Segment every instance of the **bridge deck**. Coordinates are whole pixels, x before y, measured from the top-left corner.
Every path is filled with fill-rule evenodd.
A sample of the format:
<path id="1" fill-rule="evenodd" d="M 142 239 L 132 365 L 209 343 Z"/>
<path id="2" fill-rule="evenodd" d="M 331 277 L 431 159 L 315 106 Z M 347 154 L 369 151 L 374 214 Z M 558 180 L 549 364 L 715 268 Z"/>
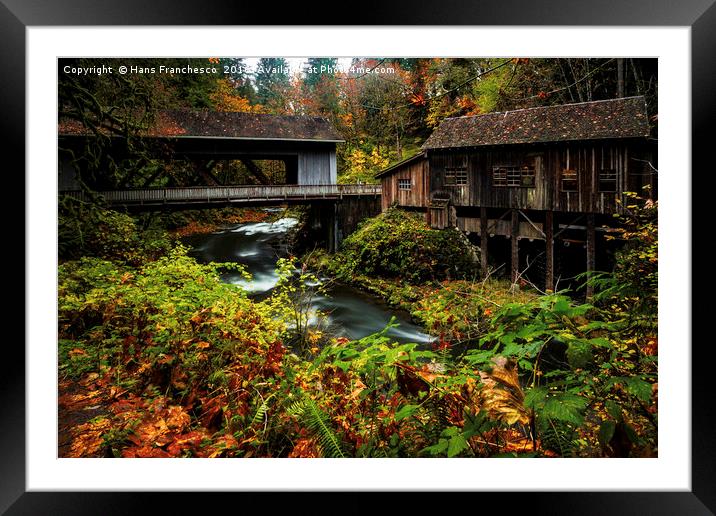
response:
<path id="1" fill-rule="evenodd" d="M 204 204 L 223 204 L 230 203 L 243 204 L 275 202 L 299 202 L 311 200 L 323 200 L 340 199 L 346 196 L 358 196 L 381 195 L 381 185 L 339 185 L 288 185 L 188 187 L 137 189 L 97 192 L 108 204 L 140 206 Z M 60 193 L 82 200 L 88 200 L 86 192 L 74 190 Z"/>

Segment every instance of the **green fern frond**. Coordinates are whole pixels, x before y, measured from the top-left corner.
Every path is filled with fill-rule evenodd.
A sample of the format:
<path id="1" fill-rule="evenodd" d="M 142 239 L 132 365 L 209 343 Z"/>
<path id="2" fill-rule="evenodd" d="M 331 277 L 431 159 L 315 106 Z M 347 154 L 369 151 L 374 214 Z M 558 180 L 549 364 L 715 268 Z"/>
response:
<path id="1" fill-rule="evenodd" d="M 333 458 L 339 457 L 344 458 L 345 456 L 340 445 L 340 441 L 338 437 L 331 427 L 328 415 L 320 409 L 312 399 L 305 397 L 290 405 L 286 410 L 289 415 L 298 417 L 317 440 L 317 444 L 320 451 L 323 456 Z"/>
<path id="2" fill-rule="evenodd" d="M 268 405 L 269 400 L 276 394 L 274 392 L 264 400 L 258 408 L 253 418 L 252 417 L 251 425 L 261 422 L 265 421 L 269 406 Z"/>
<path id="3" fill-rule="evenodd" d="M 565 423 L 557 420 L 546 419 L 539 422 L 538 426 L 541 427 L 540 435 L 543 448 L 557 453 L 563 457 L 571 457 L 579 444 L 576 442 L 577 434 L 574 429 Z"/>

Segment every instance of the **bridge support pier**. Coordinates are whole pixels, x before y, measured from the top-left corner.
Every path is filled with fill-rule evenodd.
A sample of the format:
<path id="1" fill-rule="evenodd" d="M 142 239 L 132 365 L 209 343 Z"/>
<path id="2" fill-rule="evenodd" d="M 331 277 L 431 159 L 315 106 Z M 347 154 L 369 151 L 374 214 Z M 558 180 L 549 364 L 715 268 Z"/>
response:
<path id="1" fill-rule="evenodd" d="M 325 201 L 327 202 L 314 203 L 310 204 L 305 229 L 306 230 L 304 247 L 317 247 L 322 248 L 332 253 L 336 251 L 340 244 L 340 237 L 338 209 L 339 201 Z"/>
<path id="2" fill-rule="evenodd" d="M 315 202 L 310 205 L 306 229 L 306 245 L 314 244 L 323 248 L 332 253 L 339 249 L 343 239 L 355 231 L 359 223 L 367 218 L 377 216 L 381 211 L 380 196 L 344 196 L 343 199 L 320 202 Z"/>

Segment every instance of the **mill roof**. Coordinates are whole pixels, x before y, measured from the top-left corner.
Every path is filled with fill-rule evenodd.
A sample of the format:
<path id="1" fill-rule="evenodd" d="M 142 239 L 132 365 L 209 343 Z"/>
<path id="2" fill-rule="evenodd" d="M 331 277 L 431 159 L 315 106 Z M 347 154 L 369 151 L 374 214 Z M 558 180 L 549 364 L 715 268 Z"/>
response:
<path id="1" fill-rule="evenodd" d="M 435 130 L 422 146 L 423 150 L 494 145 L 616 138 L 646 137 L 650 134 L 645 100 L 643 96 L 530 108 L 481 115 L 446 118 Z"/>

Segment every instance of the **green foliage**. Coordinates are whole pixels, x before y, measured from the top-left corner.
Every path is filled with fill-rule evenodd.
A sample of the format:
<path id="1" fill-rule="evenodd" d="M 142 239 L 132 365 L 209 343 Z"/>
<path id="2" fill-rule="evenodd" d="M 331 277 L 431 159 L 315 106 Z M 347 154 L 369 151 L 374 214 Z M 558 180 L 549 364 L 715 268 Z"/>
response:
<path id="1" fill-rule="evenodd" d="M 348 184 L 353 184 L 364 183 L 369 184 L 378 182 L 374 175 L 389 165 L 389 161 L 386 150 L 382 152 L 379 148 L 363 142 L 362 144 L 346 150 L 341 153 L 343 167 L 343 171 L 339 178 L 339 183 Z"/>
<path id="2" fill-rule="evenodd" d="M 597 293 L 596 301 L 606 305 L 613 302 L 629 304 L 631 313 L 647 324 L 656 322 L 653 318 L 656 314 L 654 308 L 658 302 L 658 202 L 632 192 L 625 192 L 627 203 L 624 207 L 624 212 L 615 216 L 620 224 L 616 235 L 608 235 L 608 239 L 618 239 L 624 244 L 616 254 L 616 265 L 613 275 L 596 275 L 592 281 Z M 649 193 L 646 187 L 645 194 Z"/>
<path id="3" fill-rule="evenodd" d="M 630 331 L 627 315 L 604 312 L 591 305 L 575 305 L 563 292 L 518 303 L 506 303 L 492 313 L 478 345 L 461 354 L 421 349 L 417 344 L 394 344 L 385 331 L 350 343 L 342 339 L 325 342 L 319 352 L 304 356 L 286 355 L 276 343 L 287 326 L 276 318 L 282 297 L 259 303 L 249 300 L 240 288 L 219 282 L 218 265 L 199 265 L 178 248 L 168 255 L 138 269 L 94 258 L 63 264 L 60 269 L 60 370 L 66 378 L 78 378 L 88 373 L 108 374 L 118 387 L 154 400 L 163 393 L 180 402 L 199 399 L 192 425 L 216 425 L 205 413 L 220 415 L 219 430 L 191 453 L 201 456 L 228 455 L 310 456 L 310 442 L 325 457 L 504 456 L 533 456 L 544 454 L 575 456 L 627 453 L 655 446 L 655 415 L 648 416 L 657 367 L 653 356 L 636 352 L 640 343 L 624 336 Z M 110 437 L 117 452 L 127 454 L 141 429 L 111 422 Z M 282 263 L 285 278 L 298 277 L 292 261 Z M 617 438 L 632 443 L 626 449 Z"/>
<path id="4" fill-rule="evenodd" d="M 263 343 L 279 330 L 277 324 L 268 319 L 256 327 L 233 318 L 236 313 L 260 313 L 261 305 L 253 305 L 238 287 L 220 282 L 218 272 L 220 267 L 240 268 L 235 264 L 200 265 L 187 256 L 185 248 L 177 247 L 167 256 L 136 269 L 122 266 L 97 258 L 87 257 L 60 265 L 58 287 L 60 335 L 69 340 L 80 343 L 88 349 L 96 349 L 102 358 L 100 363 L 111 364 L 114 353 L 121 351 L 122 342 L 128 338 L 138 346 L 135 351 L 155 357 L 159 355 L 179 351 L 173 348 L 188 340 L 202 339 L 208 342 L 214 334 L 238 332 Z M 211 325 L 203 322 L 209 316 L 215 317 Z M 230 353 L 232 348 L 227 341 L 225 352 Z M 263 336 L 259 330 L 268 331 Z"/>
<path id="5" fill-rule="evenodd" d="M 288 62 L 283 58 L 262 58 L 258 60 L 257 70 L 255 74 L 256 80 L 256 93 L 257 101 L 271 111 L 276 111 L 282 114 L 286 109 L 286 102 L 290 89 L 290 74 L 286 73 L 281 70 L 288 70 Z"/>
<path id="6" fill-rule="evenodd" d="M 278 258 L 276 265 L 278 280 L 270 296 L 265 303 L 270 309 L 275 319 L 284 323 L 285 327 L 284 338 L 291 343 L 293 348 L 299 352 L 306 354 L 316 347 L 322 336 L 321 327 L 326 315 L 312 307 L 314 298 L 318 295 L 328 295 L 327 288 L 329 286 L 304 266 L 298 267 L 296 257 Z"/>
<path id="7" fill-rule="evenodd" d="M 155 258 L 166 253 L 170 246 L 169 238 L 162 229 L 155 228 L 140 230 L 133 218 L 126 214 L 101 208 L 98 204 L 86 204 L 67 197 L 60 201 L 58 231 L 58 252 L 60 259 L 75 259 L 82 256 L 92 256 L 135 264 Z"/>
<path id="8" fill-rule="evenodd" d="M 344 241 L 340 254 L 336 258 L 339 263 L 337 272 L 342 277 L 349 278 L 358 274 L 373 276 L 398 277 L 413 283 L 450 278 L 470 278 L 477 273 L 477 265 L 473 249 L 466 243 L 457 230 L 432 230 L 419 215 L 406 212 L 393 208 L 372 219 L 365 220 L 359 228 Z"/>
<path id="9" fill-rule="evenodd" d="M 344 458 L 345 456 L 341 448 L 340 440 L 332 428 L 328 415 L 319 408 L 314 400 L 308 397 L 304 397 L 290 406 L 287 410 L 287 414 L 299 418 L 306 426 L 313 435 L 317 438 L 319 447 L 324 457 L 335 458 Z"/>
<path id="10" fill-rule="evenodd" d="M 613 305 L 606 311 L 590 304 L 575 305 L 563 294 L 553 294 L 522 304 L 508 304 L 495 313 L 491 325 L 493 329 L 480 340 L 481 348 L 467 351 L 466 361 L 476 364 L 483 363 L 495 356 L 507 356 L 521 364 L 530 375 L 524 378 L 529 387 L 523 404 L 534 413 L 537 432 L 547 438 L 552 449 L 563 455 L 584 444 L 575 441 L 575 431 L 588 432 L 594 445 L 608 433 L 611 424 L 602 424 L 601 429 L 593 429 L 592 421 L 622 420 L 624 414 L 629 414 L 630 423 L 640 425 L 647 440 L 640 439 L 638 444 L 656 446 L 655 419 L 648 409 L 652 402 L 653 386 L 656 381 L 656 357 L 643 347 L 649 342 L 632 322 L 630 314 Z"/>
<path id="11" fill-rule="evenodd" d="M 523 291 L 512 291 L 508 282 L 489 280 L 480 282 L 460 281 L 444 282 L 437 287 L 422 292 L 420 298 L 410 306 L 411 315 L 425 327 L 430 334 L 438 336 L 442 342 L 468 342 L 476 340 L 483 336 L 490 326 L 491 316 L 495 309 L 506 303 L 518 303 L 528 301 L 534 298 L 535 294 Z"/>

